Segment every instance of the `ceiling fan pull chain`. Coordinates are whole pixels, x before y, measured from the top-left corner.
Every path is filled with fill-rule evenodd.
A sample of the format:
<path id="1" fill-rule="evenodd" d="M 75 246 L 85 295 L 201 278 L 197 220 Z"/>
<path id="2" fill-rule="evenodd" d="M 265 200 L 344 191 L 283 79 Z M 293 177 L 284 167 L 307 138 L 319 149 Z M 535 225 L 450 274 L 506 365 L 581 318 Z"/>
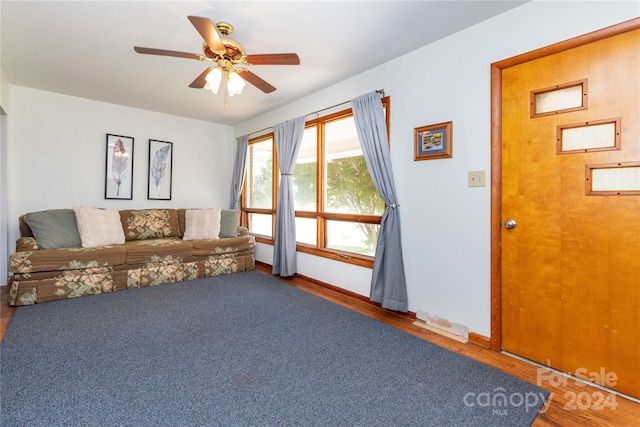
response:
<path id="1" fill-rule="evenodd" d="M 226 76 L 229 73 L 225 73 L 224 79 L 224 99 L 223 108 L 225 108 L 225 110 L 228 106 L 227 102 L 228 100 L 228 84 Z"/>

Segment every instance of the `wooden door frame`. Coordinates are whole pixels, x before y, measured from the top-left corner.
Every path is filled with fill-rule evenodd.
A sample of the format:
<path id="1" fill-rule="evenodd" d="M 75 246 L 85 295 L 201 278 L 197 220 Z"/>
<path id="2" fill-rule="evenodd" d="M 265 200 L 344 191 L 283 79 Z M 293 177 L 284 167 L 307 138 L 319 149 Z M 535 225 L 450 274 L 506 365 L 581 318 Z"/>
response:
<path id="1" fill-rule="evenodd" d="M 489 344 L 491 349 L 497 351 L 501 351 L 501 278 L 502 274 L 501 243 L 502 226 L 501 221 L 502 197 L 502 119 L 501 115 L 502 91 L 502 73 L 503 69 L 561 52 L 607 38 L 635 30 L 640 28 L 640 18 L 635 18 L 628 21 L 532 51 L 491 64 L 491 332 Z"/>

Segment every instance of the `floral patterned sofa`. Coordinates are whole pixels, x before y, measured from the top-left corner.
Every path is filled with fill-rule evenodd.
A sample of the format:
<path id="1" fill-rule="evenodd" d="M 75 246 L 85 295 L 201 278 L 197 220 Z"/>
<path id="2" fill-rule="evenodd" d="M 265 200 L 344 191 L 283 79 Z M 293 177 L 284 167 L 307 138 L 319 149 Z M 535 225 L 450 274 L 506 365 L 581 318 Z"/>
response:
<path id="1" fill-rule="evenodd" d="M 86 208 L 75 208 L 44 211 L 22 215 L 19 220 L 20 236 L 16 243 L 16 252 L 10 256 L 10 304 L 18 306 L 188 280 L 255 269 L 254 251 L 255 241 L 246 228 L 239 226 L 239 211 L 217 209 L 155 209 L 125 210 Z M 87 216 L 80 217 L 81 209 L 109 217 L 106 221 L 87 221 Z M 103 222 L 113 229 L 105 232 Z M 118 236 L 114 240 L 108 233 Z M 98 240 L 89 241 L 97 235 Z"/>

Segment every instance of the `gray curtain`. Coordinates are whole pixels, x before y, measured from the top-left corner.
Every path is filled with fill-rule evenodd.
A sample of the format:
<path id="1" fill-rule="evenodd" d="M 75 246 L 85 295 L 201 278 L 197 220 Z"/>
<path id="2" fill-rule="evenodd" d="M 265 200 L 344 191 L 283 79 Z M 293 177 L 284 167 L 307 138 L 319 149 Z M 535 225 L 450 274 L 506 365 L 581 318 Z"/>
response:
<path id="1" fill-rule="evenodd" d="M 273 268 L 271 273 L 286 277 L 292 276 L 297 272 L 296 255 L 295 213 L 293 197 L 293 173 L 305 126 L 305 117 L 301 116 L 274 126 L 274 134 L 280 173 L 280 183 L 276 216 Z"/>
<path id="2" fill-rule="evenodd" d="M 245 177 L 246 159 L 249 135 L 246 135 L 236 138 L 236 153 L 231 185 L 230 198 L 230 209 L 240 209 L 240 198 Z"/>
<path id="3" fill-rule="evenodd" d="M 370 175 L 375 186 L 386 205 L 381 222 L 375 255 L 370 295 L 370 299 L 381 304 L 383 308 L 404 312 L 408 310 L 407 293 L 402 251 L 400 218 L 390 158 L 385 116 L 380 96 L 377 92 L 372 92 L 356 98 L 352 100 L 352 107 L 358 135 Z"/>

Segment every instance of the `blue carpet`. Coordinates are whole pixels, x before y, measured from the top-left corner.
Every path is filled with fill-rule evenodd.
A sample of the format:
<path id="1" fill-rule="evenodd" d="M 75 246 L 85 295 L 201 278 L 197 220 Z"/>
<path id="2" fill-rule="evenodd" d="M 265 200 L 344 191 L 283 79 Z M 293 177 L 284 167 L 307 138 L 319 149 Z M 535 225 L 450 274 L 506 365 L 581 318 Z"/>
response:
<path id="1" fill-rule="evenodd" d="M 5 426 L 370 426 L 527 426 L 532 423 L 548 393 L 535 386 L 254 271 L 17 308 L 0 348 L 1 424 Z"/>

